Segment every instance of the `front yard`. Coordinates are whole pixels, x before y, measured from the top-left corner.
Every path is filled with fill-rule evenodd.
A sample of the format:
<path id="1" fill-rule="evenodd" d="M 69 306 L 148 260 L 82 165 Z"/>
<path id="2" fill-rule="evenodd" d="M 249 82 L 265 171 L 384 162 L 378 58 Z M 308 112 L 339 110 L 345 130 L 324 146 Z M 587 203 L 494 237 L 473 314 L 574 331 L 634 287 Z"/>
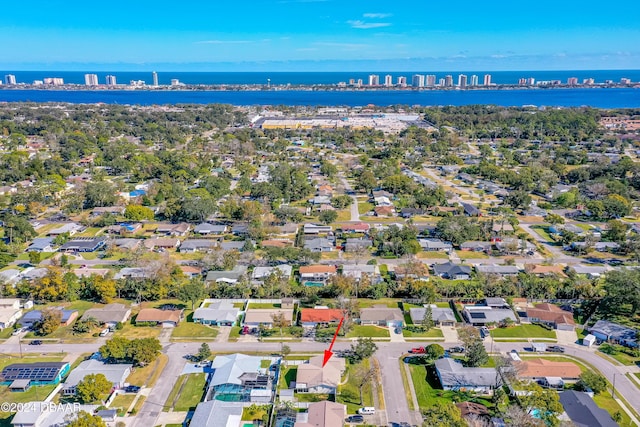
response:
<path id="1" fill-rule="evenodd" d="M 373 406 L 373 395 L 371 383 L 366 385 L 362 388 L 363 401 L 360 403 L 360 387 L 354 380 L 354 376 L 348 375 L 358 366 L 356 365 L 347 364 L 347 368 L 345 378 L 348 378 L 347 382 L 338 387 L 338 393 L 336 397 L 336 402 L 344 404 L 347 406 L 347 412 L 350 414 L 354 414 L 360 407 L 367 406 Z M 370 367 L 370 360 L 367 359 L 361 362 L 367 369 Z"/>
<path id="2" fill-rule="evenodd" d="M 528 324 L 519 325 L 519 326 L 491 329 L 491 337 L 499 339 L 503 338 L 508 339 L 521 338 L 522 341 L 528 341 L 529 338 L 541 338 L 554 340 L 557 338 L 555 331 L 546 329 L 538 325 Z"/>
<path id="3" fill-rule="evenodd" d="M 346 336 L 348 338 L 369 337 L 374 338 L 389 338 L 390 334 L 388 328 L 384 327 L 374 326 L 365 325 L 367 326 L 358 325 L 354 325 L 351 330 Z"/>
<path id="4" fill-rule="evenodd" d="M 204 341 L 213 340 L 218 335 L 219 331 L 217 328 L 192 322 L 183 321 L 178 326 L 173 329 L 172 335 L 172 339 L 188 339 L 192 341 Z"/>
<path id="5" fill-rule="evenodd" d="M 403 331 L 403 336 L 406 338 L 445 338 L 441 330 L 442 329 L 432 328 L 427 331 L 411 331 L 405 328 Z"/>

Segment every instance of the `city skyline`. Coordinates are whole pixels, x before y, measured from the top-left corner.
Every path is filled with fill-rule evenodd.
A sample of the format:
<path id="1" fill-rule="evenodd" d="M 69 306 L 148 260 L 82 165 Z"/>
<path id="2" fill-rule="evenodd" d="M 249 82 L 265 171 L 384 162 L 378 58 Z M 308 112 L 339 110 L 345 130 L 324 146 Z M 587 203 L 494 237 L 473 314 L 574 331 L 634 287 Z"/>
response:
<path id="1" fill-rule="evenodd" d="M 490 71 L 508 70 L 623 69 L 640 69 L 640 19 L 636 14 L 619 12 L 635 5 L 625 0 L 615 8 L 588 9 L 544 1 L 525 13 L 516 8 L 491 8 L 481 2 L 457 1 L 455 11 L 441 10 L 435 19 L 432 8 L 416 13 L 415 7 L 402 8 L 377 0 L 361 4 L 341 3 L 336 0 L 294 0 L 254 1 L 240 11 L 235 3 L 225 1 L 198 5 L 198 10 L 177 7 L 161 2 L 139 1 L 134 8 L 120 0 L 114 0 L 109 7 L 72 0 L 55 7 L 35 7 L 13 2 L 3 6 L 4 13 L 0 17 L 0 35 L 11 42 L 4 44 L 0 68 L 20 70 L 132 70 L 150 67 L 158 71 L 172 70 L 207 71 L 296 71 L 421 70 L 480 69 Z"/>

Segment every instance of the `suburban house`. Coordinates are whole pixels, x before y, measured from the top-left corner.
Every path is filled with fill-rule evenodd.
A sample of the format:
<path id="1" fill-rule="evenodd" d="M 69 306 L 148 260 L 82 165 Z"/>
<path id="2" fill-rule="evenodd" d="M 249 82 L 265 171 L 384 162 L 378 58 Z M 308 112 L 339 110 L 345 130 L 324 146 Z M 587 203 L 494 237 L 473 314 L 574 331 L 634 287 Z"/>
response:
<path id="1" fill-rule="evenodd" d="M 72 236 L 84 228 L 80 225 L 75 223 L 66 223 L 66 224 L 51 230 L 46 234 L 49 236 L 56 236 L 61 235 L 66 233 L 70 236 Z"/>
<path id="2" fill-rule="evenodd" d="M 245 245 L 245 241 L 225 241 L 223 240 L 220 244 L 220 249 L 224 251 L 236 251 L 240 252 L 244 250 L 243 249 Z"/>
<path id="3" fill-rule="evenodd" d="M 317 307 L 315 308 L 304 308 L 300 309 L 300 324 L 304 327 L 315 327 L 318 325 L 324 325 L 337 324 L 344 316 L 344 312 L 339 309 L 321 308 Z"/>
<path id="4" fill-rule="evenodd" d="M 462 203 L 463 211 L 466 216 L 471 216 L 469 217 L 476 216 L 480 216 L 481 214 L 480 210 L 476 207 L 470 204 L 466 203 Z"/>
<path id="5" fill-rule="evenodd" d="M 543 323 L 556 329 L 563 330 L 569 330 L 571 331 L 575 329 L 575 322 L 573 318 L 573 313 L 566 311 L 555 305 L 547 303 L 542 303 L 534 306 L 534 308 L 527 308 L 526 311 L 528 322 L 534 322 Z"/>
<path id="6" fill-rule="evenodd" d="M 312 252 L 332 252 L 335 248 L 334 242 L 326 238 L 315 238 L 309 239 L 304 241 L 304 248 Z"/>
<path id="7" fill-rule="evenodd" d="M 117 364 L 105 363 L 99 360 L 94 359 L 90 359 L 82 362 L 70 373 L 65 382 L 62 389 L 62 394 L 66 396 L 75 395 L 77 386 L 87 375 L 96 374 L 103 374 L 109 382 L 113 384 L 113 389 L 120 389 L 124 387 L 127 379 L 131 372 L 133 364 Z"/>
<path id="8" fill-rule="evenodd" d="M 483 305 L 475 305 L 471 306 L 465 306 L 462 314 L 468 323 L 474 326 L 484 326 L 491 323 L 497 324 L 506 320 L 509 319 L 515 323 L 517 319 L 514 314 L 513 310 L 505 308 L 494 308 Z"/>
<path id="9" fill-rule="evenodd" d="M 465 367 L 453 358 L 442 358 L 435 361 L 435 367 L 438 378 L 444 390 L 471 391 L 482 393 L 488 393 L 493 389 L 501 385 L 502 381 L 495 368 L 479 368 Z"/>
<path id="10" fill-rule="evenodd" d="M 113 234 L 117 234 L 121 235 L 132 234 L 140 232 L 143 230 L 143 225 L 140 223 L 122 223 L 107 227 L 105 232 Z"/>
<path id="11" fill-rule="evenodd" d="M 568 390 L 559 394 L 560 402 L 564 408 L 565 412 L 575 427 L 619 427 L 619 423 L 615 422 L 607 411 L 599 407 L 587 393 Z"/>
<path id="12" fill-rule="evenodd" d="M 168 236 L 184 236 L 188 233 L 191 228 L 190 224 L 186 223 L 171 224 L 167 223 L 159 223 L 155 231 L 158 234 L 162 234 Z"/>
<path id="13" fill-rule="evenodd" d="M 632 347 L 638 347 L 637 338 L 637 332 L 636 330 L 619 324 L 605 320 L 598 320 L 589 330 L 590 334 L 594 335 L 598 340 L 612 342 Z"/>
<path id="14" fill-rule="evenodd" d="M 369 308 L 362 308 L 360 311 L 360 323 L 363 325 L 373 325 L 393 327 L 404 326 L 404 316 L 402 312 L 399 308 L 390 308 L 385 305 L 376 305 Z"/>
<path id="15" fill-rule="evenodd" d="M 530 264 L 525 270 L 530 274 L 535 275 L 540 277 L 545 276 L 551 276 L 556 275 L 560 277 L 566 277 L 566 274 L 564 272 L 564 267 L 560 265 L 545 265 L 538 264 L 531 266 Z"/>
<path id="16" fill-rule="evenodd" d="M 164 327 L 176 327 L 183 317 L 183 309 L 168 309 L 166 310 L 154 308 L 145 308 L 140 310 L 135 320 L 136 324 L 141 323 L 154 323 L 158 325 L 162 325 Z"/>
<path id="17" fill-rule="evenodd" d="M 228 226 L 221 224 L 212 224 L 204 222 L 196 226 L 193 231 L 197 234 L 206 235 L 222 235 L 228 232 Z"/>
<path id="18" fill-rule="evenodd" d="M 210 400 L 198 404 L 189 424 L 196 426 L 217 427 L 238 427 L 242 425 L 241 421 L 244 405 L 240 402 L 230 402 L 218 400 Z"/>
<path id="19" fill-rule="evenodd" d="M 493 245 L 491 242 L 477 241 L 467 241 L 460 244 L 460 249 L 464 251 L 486 252 L 490 252 Z"/>
<path id="20" fill-rule="evenodd" d="M 29 246 L 25 252 L 54 252 L 53 245 L 53 238 L 49 237 L 43 238 L 35 238 Z"/>
<path id="21" fill-rule="evenodd" d="M 374 211 L 376 216 L 383 217 L 387 217 L 394 216 L 395 212 L 395 210 L 393 206 L 381 205 L 379 205 L 374 207 Z"/>
<path id="22" fill-rule="evenodd" d="M 346 367 L 345 359 L 333 357 L 323 366 L 323 355 L 319 355 L 310 358 L 307 363 L 298 365 L 295 387 L 296 392 L 301 393 L 328 394 L 336 394 L 337 388 L 340 383 L 342 375 Z"/>
<path id="23" fill-rule="evenodd" d="M 525 240 L 516 238 L 509 237 L 495 242 L 496 249 L 504 254 L 508 254 L 513 255 L 522 254 L 533 255 L 537 249 L 535 245 Z"/>
<path id="24" fill-rule="evenodd" d="M 209 252 L 213 250 L 219 246 L 219 242 L 214 239 L 187 239 L 180 244 L 180 253 Z"/>
<path id="25" fill-rule="evenodd" d="M 476 272 L 480 274 L 496 275 L 503 276 L 513 276 L 517 275 L 520 271 L 518 267 L 512 265 L 490 264 L 483 264 L 481 265 L 476 265 L 475 268 Z"/>
<path id="26" fill-rule="evenodd" d="M 78 238 L 70 240 L 63 244 L 60 248 L 60 252 L 94 252 L 100 249 L 105 246 L 107 241 L 106 237 L 97 237 L 95 238 Z"/>
<path id="27" fill-rule="evenodd" d="M 288 279 L 292 273 L 292 266 L 287 264 L 283 264 L 272 267 L 255 267 L 252 273 L 251 277 L 253 281 L 261 282 L 268 277 L 273 274 L 280 274 L 284 278 Z"/>
<path id="28" fill-rule="evenodd" d="M 519 378 L 531 379 L 535 381 L 543 381 L 547 378 L 559 378 L 563 380 L 577 381 L 582 373 L 581 368 L 573 362 L 566 362 L 552 361 L 540 358 L 541 359 L 528 359 L 521 362 L 517 362 L 517 372 Z M 557 381 L 552 382 L 557 384 Z"/>
<path id="29" fill-rule="evenodd" d="M 126 208 L 123 206 L 105 206 L 103 207 L 95 207 L 91 212 L 91 216 L 99 216 L 107 214 L 116 215 L 123 215 L 125 211 Z"/>
<path id="30" fill-rule="evenodd" d="M 456 320 L 455 314 L 451 308 L 441 308 L 431 304 L 431 318 L 436 326 L 455 326 Z M 422 324 L 424 318 L 427 311 L 426 307 L 411 307 L 409 310 L 413 324 L 418 325 Z"/>
<path id="31" fill-rule="evenodd" d="M 370 225 L 367 223 L 360 222 L 360 223 L 342 225 L 340 228 L 341 229 L 343 233 L 368 233 L 370 229 Z"/>
<path id="32" fill-rule="evenodd" d="M 23 391 L 27 389 L 31 386 L 57 384 L 66 376 L 70 369 L 69 363 L 65 362 L 37 362 L 33 363 L 20 363 L 10 364 L 3 368 L 0 374 L 0 385 L 8 385 L 12 391 Z"/>
<path id="33" fill-rule="evenodd" d="M 469 266 L 454 264 L 449 261 L 441 264 L 436 264 L 433 266 L 434 274 L 445 279 L 458 280 L 469 280 L 471 277 L 471 269 Z"/>
<path id="34" fill-rule="evenodd" d="M 43 314 L 41 310 L 33 310 L 24 314 L 24 316 L 20 319 L 19 323 L 24 327 L 30 327 L 42 320 L 42 316 Z M 52 309 L 61 312 L 61 326 L 67 326 L 71 324 L 75 321 L 78 316 L 78 310 L 66 310 L 59 308 Z"/>
<path id="35" fill-rule="evenodd" d="M 207 284 L 223 282 L 231 284 L 237 283 L 240 279 L 246 275 L 247 271 L 247 266 L 241 265 L 236 265 L 232 270 L 220 271 L 208 271 L 205 279 L 205 283 Z"/>
<path id="36" fill-rule="evenodd" d="M 0 330 L 13 326 L 22 316 L 23 312 L 20 305 L 20 300 L 15 298 L 7 298 L 5 299 L 0 299 Z"/>
<path id="37" fill-rule="evenodd" d="M 423 251 L 431 252 L 436 251 L 443 251 L 447 252 L 452 251 L 453 247 L 450 242 L 445 242 L 439 239 L 419 239 L 418 241 Z"/>
<path id="38" fill-rule="evenodd" d="M 344 421 L 347 414 L 346 406 L 335 402 L 327 401 L 322 401 L 318 402 L 310 403 L 306 412 L 301 412 L 297 413 L 296 421 L 293 427 L 340 427 L 344 426 Z"/>
<path id="39" fill-rule="evenodd" d="M 137 267 L 126 267 L 121 269 L 114 275 L 114 279 L 116 280 L 128 278 L 137 279 L 143 279 L 150 278 L 150 272 L 148 269 Z"/>
<path id="40" fill-rule="evenodd" d="M 25 405 L 23 410 L 17 412 L 11 420 L 12 427 L 37 427 L 64 426 L 68 424 L 70 418 L 74 418 L 81 412 L 93 413 L 100 407 L 97 405 L 88 405 L 82 404 L 80 405 L 59 405 L 60 409 L 53 411 L 34 411 L 29 408 L 30 405 Z"/>
<path id="41" fill-rule="evenodd" d="M 315 224 L 308 223 L 304 224 L 303 229 L 304 234 L 311 235 L 325 234 L 329 233 L 333 231 L 332 227 L 327 225 L 319 225 Z"/>
<path id="42" fill-rule="evenodd" d="M 614 252 L 620 249 L 620 245 L 615 242 L 605 242 L 599 241 L 601 242 L 595 242 L 590 246 L 594 249 L 599 252 Z M 576 250 L 585 250 L 587 246 L 587 242 L 571 242 L 571 249 Z"/>
<path id="43" fill-rule="evenodd" d="M 235 326 L 240 310 L 234 306 L 231 302 L 225 301 L 220 301 L 208 303 L 205 301 L 200 308 L 196 309 L 193 314 L 193 322 L 209 325 L 224 326 Z"/>
<path id="44" fill-rule="evenodd" d="M 568 268 L 576 274 L 580 275 L 584 275 L 591 279 L 599 278 L 612 269 L 608 266 L 588 266 L 580 264 L 575 264 L 577 265 L 572 265 Z"/>
<path id="45" fill-rule="evenodd" d="M 91 308 L 85 311 L 81 319 L 86 320 L 92 318 L 98 321 L 102 325 L 110 327 L 114 327 L 119 323 L 125 323 L 129 318 L 131 314 L 131 308 L 119 303 L 113 303 L 97 308 Z"/>
<path id="46" fill-rule="evenodd" d="M 347 238 L 343 247 L 345 252 L 356 252 L 360 250 L 367 250 L 373 246 L 372 240 L 368 238 Z"/>
<path id="47" fill-rule="evenodd" d="M 337 274 L 337 268 L 333 265 L 325 265 L 320 264 L 316 265 L 302 266 L 299 269 L 300 278 L 300 282 L 304 285 L 310 282 L 313 284 L 319 283 L 321 284 L 325 284 L 329 278 Z"/>
<path id="48" fill-rule="evenodd" d="M 400 212 L 400 216 L 403 218 L 410 218 L 414 216 L 418 216 L 426 214 L 424 210 L 420 208 L 410 208 L 406 207 L 408 208 L 402 208 Z"/>
<path id="49" fill-rule="evenodd" d="M 144 240 L 143 245 L 146 249 L 150 250 L 159 249 L 176 249 L 180 244 L 180 240 L 176 238 L 152 238 Z"/>
<path id="50" fill-rule="evenodd" d="M 342 266 L 342 275 L 348 277 L 352 277 L 358 281 L 364 276 L 368 276 L 372 284 L 377 284 L 382 280 L 379 269 L 378 265 L 354 264 L 346 264 Z"/>
<path id="51" fill-rule="evenodd" d="M 262 325 L 268 328 L 273 328 L 274 319 L 281 315 L 283 316 L 288 326 L 292 325 L 293 317 L 293 309 L 273 308 L 275 309 L 252 309 L 249 305 L 249 308 L 246 312 L 243 324 L 250 327 L 257 327 Z"/>
<path id="52" fill-rule="evenodd" d="M 142 239 L 132 238 L 119 238 L 112 240 L 112 246 L 118 249 L 123 250 L 133 251 L 139 248 L 142 242 Z"/>
<path id="53" fill-rule="evenodd" d="M 208 382 L 208 388 L 205 400 L 215 400 L 241 402 L 271 403 L 272 378 L 267 369 L 262 367 L 263 357 L 236 354 L 216 356 L 210 366 L 213 371 Z"/>
<path id="54" fill-rule="evenodd" d="M 270 239 L 268 240 L 263 240 L 259 245 L 263 248 L 269 247 L 280 248 L 292 247 L 294 243 L 293 241 L 284 239 Z"/>
<path id="55" fill-rule="evenodd" d="M 462 417 L 467 420 L 471 419 L 476 420 L 480 419 L 486 421 L 488 421 L 490 417 L 490 413 L 487 407 L 481 404 L 473 402 L 466 401 L 464 402 L 456 403 L 455 405 L 460 411 Z M 488 425 L 497 425 L 495 424 L 485 424 Z"/>

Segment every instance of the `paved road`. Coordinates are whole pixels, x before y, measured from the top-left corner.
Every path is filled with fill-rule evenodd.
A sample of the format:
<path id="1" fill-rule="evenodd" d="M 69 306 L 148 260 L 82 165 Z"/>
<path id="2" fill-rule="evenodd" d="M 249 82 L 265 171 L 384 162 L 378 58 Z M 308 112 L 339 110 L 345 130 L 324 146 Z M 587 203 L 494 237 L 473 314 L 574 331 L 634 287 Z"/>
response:
<path id="1" fill-rule="evenodd" d="M 350 206 L 350 215 L 351 213 L 350 220 L 353 222 L 360 222 L 360 216 L 358 206 L 358 201 L 356 195 L 351 195 L 353 202 Z M 352 191 L 352 186 L 342 174 L 339 178 L 343 185 L 345 193 L 348 193 Z"/>
<path id="2" fill-rule="evenodd" d="M 519 223 L 519 227 L 525 231 L 537 242 L 541 245 L 545 247 L 553 256 L 553 260 L 557 263 L 575 264 L 580 263 L 585 260 L 565 254 L 560 246 L 556 246 L 551 244 L 531 228 L 532 224 L 524 223 Z"/>
<path id="3" fill-rule="evenodd" d="M 383 389 L 389 421 L 416 423 L 417 414 L 409 411 L 404 392 L 398 359 L 416 344 L 412 343 L 398 343 L 379 342 L 376 357 L 381 365 Z M 149 427 L 155 425 L 156 419 L 185 362 L 183 355 L 196 353 L 201 343 L 197 342 L 168 344 L 163 350 L 169 357 L 169 362 L 136 420 L 135 426 Z M 576 345 L 568 345 L 566 354 L 583 360 L 597 369 L 613 384 L 615 375 L 616 394 L 622 396 L 634 408 L 640 408 L 640 394 L 637 387 L 624 375 L 627 367 L 617 366 L 595 354 L 595 350 Z M 22 345 L 22 351 L 26 353 L 58 353 L 63 352 L 80 354 L 96 351 L 100 344 L 45 344 L 38 346 Z M 210 343 L 213 352 L 279 352 L 281 343 L 269 343 L 237 342 L 235 343 Z M 293 342 L 288 344 L 293 352 L 321 352 L 326 348 L 326 344 L 311 342 Z M 528 343 L 487 343 L 488 350 L 505 353 L 513 349 L 523 352 Z M 19 347 L 17 343 L 0 344 L 0 353 L 19 353 Z M 334 350 L 343 350 L 349 348 L 350 342 L 337 342 Z M 457 343 L 445 343 L 445 347 L 453 347 Z"/>

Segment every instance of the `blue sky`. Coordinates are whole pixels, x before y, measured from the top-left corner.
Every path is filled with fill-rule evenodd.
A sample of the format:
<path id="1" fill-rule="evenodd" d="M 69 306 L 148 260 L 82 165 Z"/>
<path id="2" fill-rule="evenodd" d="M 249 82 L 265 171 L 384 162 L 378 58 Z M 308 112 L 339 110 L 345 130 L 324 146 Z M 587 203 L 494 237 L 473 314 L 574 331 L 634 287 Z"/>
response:
<path id="1" fill-rule="evenodd" d="M 623 0 L 608 4 L 587 2 L 548 1 L 524 2 L 457 1 L 453 2 L 401 2 L 370 0 L 217 0 L 187 1 L 108 0 L 84 1 L 71 0 L 23 1 L 2 2 L 0 17 L 0 37 L 3 41 L 0 69 L 66 69 L 79 68 L 100 70 L 154 67 L 175 70 L 251 70 L 262 67 L 266 70 L 347 71 L 373 67 L 377 70 L 433 70 L 640 69 L 640 17 L 636 2 Z"/>

